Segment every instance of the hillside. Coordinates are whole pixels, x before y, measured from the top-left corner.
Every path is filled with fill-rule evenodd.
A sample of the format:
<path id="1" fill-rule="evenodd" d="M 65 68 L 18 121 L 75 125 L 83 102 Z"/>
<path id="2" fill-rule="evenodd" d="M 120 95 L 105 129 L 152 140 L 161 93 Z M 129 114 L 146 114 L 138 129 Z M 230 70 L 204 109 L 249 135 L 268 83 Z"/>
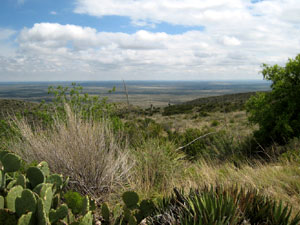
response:
<path id="1" fill-rule="evenodd" d="M 247 100 L 253 95 L 257 92 L 248 92 L 246 93 L 242 93 L 230 94 L 218 96 L 214 96 L 194 99 L 195 100 L 185 102 L 185 103 L 173 105 L 169 105 L 169 106 L 164 108 L 163 115 L 171 115 L 175 114 L 188 113 L 195 109 L 198 112 L 208 112 L 223 111 L 227 112 L 240 110 L 244 110 L 244 105 Z"/>

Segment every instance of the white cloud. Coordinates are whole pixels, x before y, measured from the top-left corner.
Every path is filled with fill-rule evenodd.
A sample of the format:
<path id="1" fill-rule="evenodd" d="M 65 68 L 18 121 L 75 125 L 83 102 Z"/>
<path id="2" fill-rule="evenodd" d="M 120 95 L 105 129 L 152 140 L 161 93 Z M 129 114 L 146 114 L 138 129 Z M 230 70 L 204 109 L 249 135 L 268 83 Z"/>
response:
<path id="1" fill-rule="evenodd" d="M 217 1 L 205 0 L 200 2 L 196 0 L 109 0 L 77 0 L 76 12 L 97 16 L 112 15 L 127 16 L 131 18 L 131 23 L 141 28 L 137 33 L 130 34 L 119 32 L 100 32 L 94 28 L 71 25 L 63 25 L 56 23 L 39 23 L 30 28 L 24 28 L 19 34 L 17 40 L 18 46 L 15 50 L 14 57 L 7 57 L 0 54 L 0 72 L 12 73 L 35 74 L 51 74 L 51 79 L 68 79 L 67 74 L 72 74 L 73 79 L 119 79 L 123 78 L 130 79 L 243 79 L 258 79 L 262 77 L 259 73 L 261 63 L 280 64 L 300 53 L 300 32 L 299 19 L 300 11 L 296 0 L 267 0 L 253 4 L 248 0 L 221 0 Z M 185 33 L 173 35 L 162 32 L 150 32 L 141 29 L 162 22 L 187 26 L 202 25 L 206 28 L 202 31 L 191 30 Z"/>
<path id="2" fill-rule="evenodd" d="M 224 45 L 231 46 L 237 46 L 241 44 L 241 43 L 238 39 L 234 37 L 225 36 L 224 35 L 223 40 Z"/>
<path id="3" fill-rule="evenodd" d="M 57 15 L 57 12 L 55 11 L 51 11 L 50 14 L 53 15 Z"/>
<path id="4" fill-rule="evenodd" d="M 107 15 L 129 16 L 134 21 L 138 21 L 140 20 L 145 21 L 149 20 L 155 23 L 162 21 L 173 24 L 188 25 L 192 26 L 218 22 L 231 22 L 232 19 L 241 20 L 249 18 L 249 13 L 243 9 L 248 5 L 248 1 L 234 0 L 220 0 L 216 1 L 206 0 L 143 0 L 104 0 L 100 1 L 96 0 L 76 0 L 76 7 L 75 12 L 78 13 L 101 17 Z"/>

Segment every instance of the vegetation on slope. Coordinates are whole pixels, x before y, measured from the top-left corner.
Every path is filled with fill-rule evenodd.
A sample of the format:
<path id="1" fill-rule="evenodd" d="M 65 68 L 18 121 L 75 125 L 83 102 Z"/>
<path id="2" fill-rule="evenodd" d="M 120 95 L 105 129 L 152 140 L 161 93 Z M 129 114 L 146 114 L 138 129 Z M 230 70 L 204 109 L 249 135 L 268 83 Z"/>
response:
<path id="1" fill-rule="evenodd" d="M 298 104 L 295 99 L 299 99 L 298 83 L 293 81 L 299 79 L 300 55 L 294 60 L 290 60 L 286 67 L 265 66 L 265 77 L 274 81 L 271 92 L 252 97 L 247 107 L 250 114 L 250 120 L 259 125 L 252 125 L 245 122 L 247 118 L 245 112 L 237 111 L 244 108 L 242 99 L 231 105 L 229 100 L 238 96 L 219 97 L 222 101 L 209 99 L 190 104 L 196 107 L 192 110 L 182 110 L 180 115 L 138 114 L 128 112 L 119 118 L 120 109 L 102 99 L 93 97 L 83 93 L 81 87 L 75 85 L 70 89 L 59 87 L 49 89 L 54 95 L 53 104 L 33 108 L 34 122 L 16 116 L 5 120 L 5 135 L 2 140 L 2 145 L 8 150 L 22 156 L 23 160 L 34 166 L 42 160 L 47 162 L 52 172 L 62 174 L 70 180 L 67 189 L 71 189 L 73 194 L 65 195 L 60 204 L 69 204 L 84 201 L 80 196 L 76 201 L 76 196 L 89 194 L 96 202 L 97 206 L 93 212 L 93 224 L 100 220 L 104 224 L 276 224 L 299 224 L 300 198 L 300 172 L 299 167 L 300 157 L 299 150 L 300 144 L 297 119 L 299 115 Z M 10 218 L 21 219 L 21 214 L 9 217 L 15 213 L 7 210 L 7 196 L 10 188 L 14 188 L 18 184 L 12 180 L 20 176 L 13 171 L 5 171 L 6 161 L 2 160 L 4 170 L 1 174 L 7 181 L 0 184 L 3 188 L 0 199 L 0 213 L 5 219 Z M 270 135 L 283 131 L 284 145 L 278 138 L 272 143 L 259 138 L 265 137 L 270 140 Z M 278 110 L 279 121 L 271 112 L 261 113 L 274 106 Z M 50 224 L 67 224 L 65 220 L 50 222 Z M 266 131 L 263 136 L 256 136 L 262 130 Z M 255 107 L 264 103 L 267 107 Z M 186 127 L 182 126 L 182 120 L 186 121 Z M 294 97 L 291 101 L 283 96 Z M 244 94 L 240 98 L 246 99 L 248 95 Z M 290 88 L 288 93 L 284 93 L 286 88 Z M 268 98 L 269 102 L 260 101 Z M 27 213 L 24 220 L 30 217 Z M 268 134 L 266 128 L 271 129 Z M 225 104 L 228 99 L 228 108 Z M 91 223 L 78 223 L 83 225 Z M 272 123 L 267 122 L 272 119 Z"/>

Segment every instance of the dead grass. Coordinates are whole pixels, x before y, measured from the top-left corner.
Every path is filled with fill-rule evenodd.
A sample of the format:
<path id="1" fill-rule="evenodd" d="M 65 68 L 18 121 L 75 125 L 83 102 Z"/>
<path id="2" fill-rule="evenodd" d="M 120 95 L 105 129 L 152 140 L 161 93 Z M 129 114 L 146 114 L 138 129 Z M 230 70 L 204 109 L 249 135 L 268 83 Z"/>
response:
<path id="1" fill-rule="evenodd" d="M 44 130 L 36 126 L 33 130 L 24 119 L 14 119 L 14 122 L 21 133 L 21 137 L 12 144 L 11 150 L 22 156 L 23 159 L 28 162 L 37 161 L 47 161 L 52 171 L 70 177 L 71 186 L 81 193 L 88 194 L 95 198 L 103 197 L 105 194 L 110 193 L 127 183 L 130 174 L 130 170 L 133 165 L 133 160 L 129 158 L 127 146 L 121 145 L 111 129 L 109 123 L 105 120 L 98 122 L 84 121 L 74 115 L 67 106 L 67 118 L 66 123 L 56 118 L 52 129 Z"/>

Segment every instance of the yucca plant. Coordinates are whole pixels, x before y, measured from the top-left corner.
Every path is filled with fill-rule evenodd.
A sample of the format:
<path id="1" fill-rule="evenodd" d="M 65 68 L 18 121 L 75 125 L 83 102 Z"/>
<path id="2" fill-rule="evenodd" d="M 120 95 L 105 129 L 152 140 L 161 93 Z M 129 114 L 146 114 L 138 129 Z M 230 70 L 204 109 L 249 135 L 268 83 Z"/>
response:
<path id="1" fill-rule="evenodd" d="M 148 219 L 149 224 L 163 224 L 167 225 L 171 224 L 190 225 L 225 225 L 252 224 L 261 225 L 265 224 L 272 225 L 295 225 L 300 223 L 300 217 L 298 213 L 295 217 L 291 217 L 292 209 L 288 204 L 284 206 L 282 202 L 277 202 L 266 196 L 260 194 L 254 189 L 247 190 L 236 186 L 228 187 L 216 186 L 218 187 L 206 187 L 200 190 L 191 190 L 189 194 L 185 195 L 183 191 L 174 190 L 174 194 L 172 196 L 162 199 L 157 206 L 155 215 Z"/>

